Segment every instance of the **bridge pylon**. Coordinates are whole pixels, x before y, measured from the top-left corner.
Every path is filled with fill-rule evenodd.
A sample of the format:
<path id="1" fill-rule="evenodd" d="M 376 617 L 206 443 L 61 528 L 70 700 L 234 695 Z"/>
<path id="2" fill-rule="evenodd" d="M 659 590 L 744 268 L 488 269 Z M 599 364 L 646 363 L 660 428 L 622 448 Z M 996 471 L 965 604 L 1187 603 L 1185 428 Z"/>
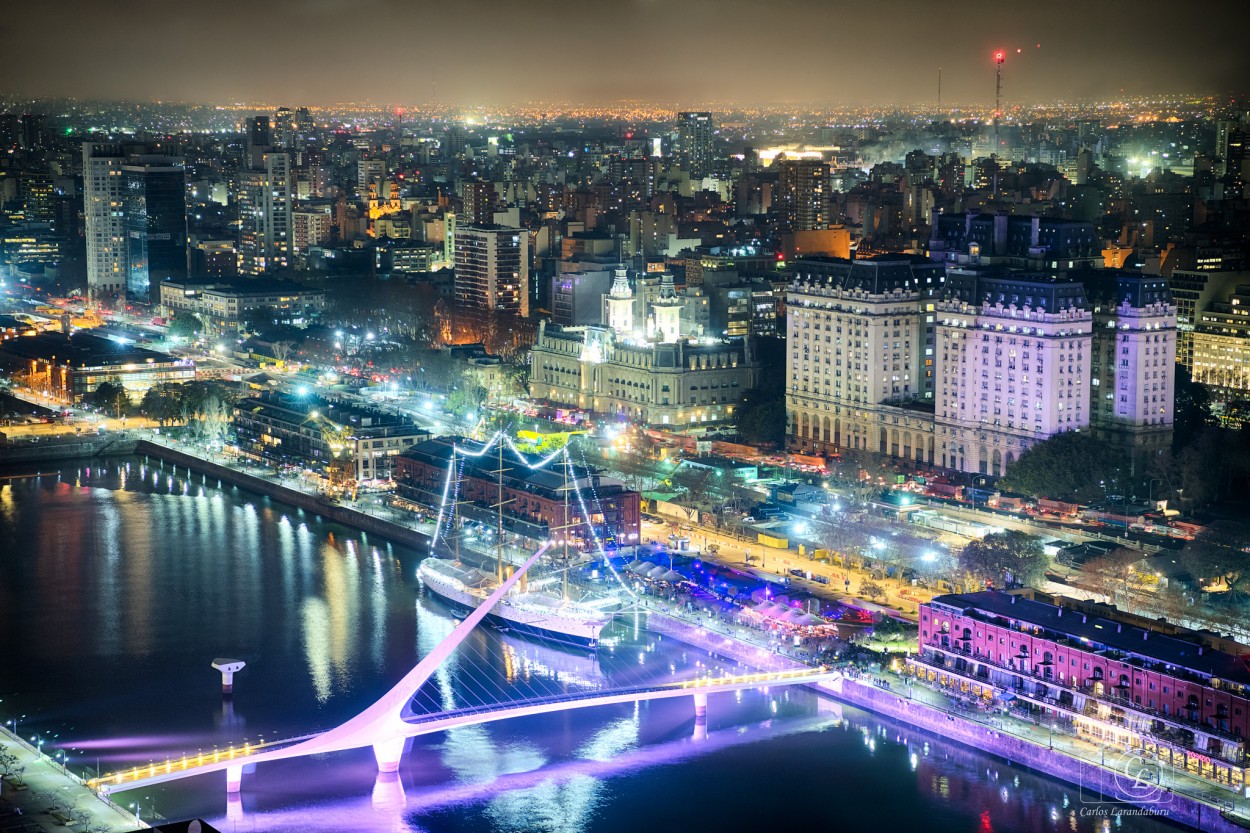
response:
<path id="1" fill-rule="evenodd" d="M 405 737 L 398 737 L 376 742 L 372 745 L 379 773 L 398 772 L 406 741 Z"/>

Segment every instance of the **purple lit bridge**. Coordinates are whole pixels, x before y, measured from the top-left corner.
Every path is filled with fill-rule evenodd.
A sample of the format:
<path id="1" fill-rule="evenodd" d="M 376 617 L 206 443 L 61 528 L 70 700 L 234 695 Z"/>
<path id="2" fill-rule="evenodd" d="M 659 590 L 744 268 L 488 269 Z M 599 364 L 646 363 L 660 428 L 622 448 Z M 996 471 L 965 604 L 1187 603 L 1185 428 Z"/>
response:
<path id="1" fill-rule="evenodd" d="M 261 744 L 251 744 L 125 769 L 87 782 L 102 793 L 123 791 L 183 778 L 226 770 L 228 794 L 240 792 L 244 765 L 372 746 L 380 773 L 397 772 L 407 738 L 465 726 L 530 715 L 611 704 L 685 696 L 693 698 L 696 718 L 705 718 L 709 693 L 775 686 L 813 684 L 840 676 L 826 667 L 817 667 L 713 677 L 619 689 L 566 693 L 489 706 L 453 709 L 429 714 L 413 714 L 410 704 L 413 696 L 530 567 L 544 555 L 552 544 L 544 544 L 387 693 L 359 714 L 336 727 L 318 734 Z"/>

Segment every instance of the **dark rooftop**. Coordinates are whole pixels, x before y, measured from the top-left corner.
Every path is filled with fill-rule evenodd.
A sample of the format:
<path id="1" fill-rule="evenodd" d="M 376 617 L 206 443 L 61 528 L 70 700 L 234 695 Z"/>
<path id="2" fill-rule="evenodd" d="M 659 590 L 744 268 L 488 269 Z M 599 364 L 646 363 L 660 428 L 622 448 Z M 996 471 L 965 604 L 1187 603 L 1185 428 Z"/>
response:
<path id="1" fill-rule="evenodd" d="M 28 337 L 13 339 L 3 343 L 3 351 L 20 359 L 50 361 L 54 359 L 57 364 L 66 364 L 73 368 L 104 367 L 160 363 L 165 364 L 179 362 L 191 365 L 191 361 L 177 358 L 171 355 L 138 347 L 123 340 L 104 337 L 81 331 L 68 336 L 61 333 L 47 332 Z"/>
<path id="2" fill-rule="evenodd" d="M 1034 625 L 1082 644 L 1090 651 L 1111 650 L 1200 675 L 1250 685 L 1250 670 L 1243 658 L 1170 635 L 1105 618 L 1087 615 L 1061 606 L 1033 600 L 999 591 L 984 591 L 964 594 L 950 594 L 934 597 L 933 603 Z"/>

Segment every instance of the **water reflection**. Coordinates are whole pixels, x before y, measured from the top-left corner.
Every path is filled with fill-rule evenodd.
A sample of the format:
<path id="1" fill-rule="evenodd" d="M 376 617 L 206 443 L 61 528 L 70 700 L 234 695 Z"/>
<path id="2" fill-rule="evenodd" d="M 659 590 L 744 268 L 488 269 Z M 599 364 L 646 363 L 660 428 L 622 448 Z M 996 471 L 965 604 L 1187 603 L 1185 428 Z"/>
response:
<path id="1" fill-rule="evenodd" d="M 61 475 L 0 483 L 0 561 L 1 708 L 31 715 L 31 731 L 57 732 L 77 753 L 71 768 L 133 764 L 255 738 L 257 730 L 284 737 L 337 724 L 369 703 L 455 627 L 455 615 L 420 595 L 412 576 L 418 555 L 186 472 L 133 460 L 63 469 Z M 779 819 L 813 829 L 865 829 L 1102 831 L 1102 823 L 1082 818 L 1073 790 L 976 753 L 946 745 L 798 689 L 713 695 L 706 720 L 696 722 L 688 699 L 632 703 L 505 721 L 418 738 L 398 774 L 379 778 L 369 750 L 266 765 L 245 779 L 244 794 L 226 803 L 221 776 L 204 776 L 143 791 L 166 817 L 202 815 L 227 830 L 304 831 L 632 831 L 640 812 L 663 819 L 662 829 L 775 829 Z M 592 656 L 482 629 L 430 680 L 431 697 L 443 708 L 543 687 L 576 690 L 734 666 L 633 628 L 630 621 L 620 645 Z M 210 660 L 224 654 L 248 659 L 232 700 L 224 702 Z M 1124 830 L 1161 831 L 1159 822 L 1132 818 Z"/>

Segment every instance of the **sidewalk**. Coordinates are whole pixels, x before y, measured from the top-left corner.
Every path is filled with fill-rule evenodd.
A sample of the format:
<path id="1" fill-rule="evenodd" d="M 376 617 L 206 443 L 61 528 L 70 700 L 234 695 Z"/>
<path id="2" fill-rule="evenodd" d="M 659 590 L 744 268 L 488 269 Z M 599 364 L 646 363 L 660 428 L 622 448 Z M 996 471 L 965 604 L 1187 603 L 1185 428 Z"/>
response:
<path id="1" fill-rule="evenodd" d="M 986 713 L 960 704 L 958 699 L 944 692 L 919 683 L 906 676 L 889 670 L 861 674 L 861 678 L 875 678 L 885 682 L 893 693 L 942 711 L 958 719 L 990 726 L 1001 732 L 1062 753 L 1086 766 L 1108 768 L 1113 761 L 1122 761 L 1126 751 L 1116 746 L 1102 746 L 1070 734 L 1060 726 L 1052 726 L 1009 713 Z M 1250 824 L 1250 800 L 1230 789 L 1225 789 L 1207 781 L 1171 767 L 1162 767 L 1159 784 L 1174 792 L 1197 800 L 1237 816 Z"/>
<path id="2" fill-rule="evenodd" d="M 11 733 L 7 728 L 0 726 L 0 747 L 18 758 L 18 767 L 25 767 L 20 779 L 6 778 L 0 781 L 0 828 L 17 833 L 63 832 L 70 829 L 95 833 L 112 833 L 149 827 L 129 812 L 93 792 L 77 776 Z"/>

